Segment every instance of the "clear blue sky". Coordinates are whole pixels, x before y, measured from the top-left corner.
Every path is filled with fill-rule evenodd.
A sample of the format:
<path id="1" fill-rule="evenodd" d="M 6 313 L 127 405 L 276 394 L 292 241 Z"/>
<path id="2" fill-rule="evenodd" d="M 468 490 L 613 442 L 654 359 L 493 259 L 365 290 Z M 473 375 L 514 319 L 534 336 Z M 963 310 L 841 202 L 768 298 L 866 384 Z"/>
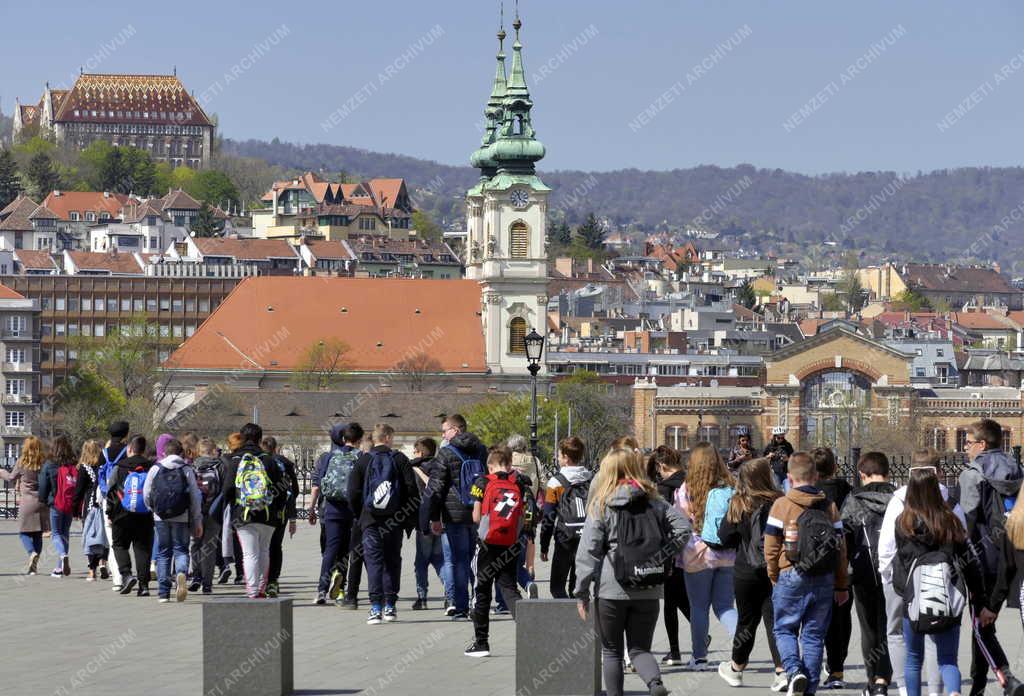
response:
<path id="1" fill-rule="evenodd" d="M 1020 127 L 1024 101 L 1024 5 L 1007 0 L 975 4 L 949 0 L 863 1 L 857 3 L 645 0 L 522 0 L 524 56 L 535 103 L 535 126 L 549 150 L 543 169 L 664 169 L 744 163 L 808 173 L 888 169 L 906 172 L 969 165 L 1018 165 L 1022 161 Z M 35 102 L 45 81 L 69 83 L 80 65 L 95 66 L 92 72 L 169 72 L 174 64 L 188 88 L 209 96 L 208 109 L 218 115 L 225 136 L 341 144 L 464 165 L 478 141 L 480 114 L 493 74 L 498 0 L 270 3 L 259 0 L 244 4 L 189 0 L 161 3 L 113 0 L 92 4 L 59 0 L 43 9 L 30 3 L 6 3 L 2 13 L 6 27 L 46 27 L 47 41 L 36 31 L 6 31 L 0 46 L 0 107 L 10 115 L 15 95 Z M 322 124 L 360 93 L 365 99 L 326 132 Z M 938 124 L 966 100 L 971 108 L 941 128 Z M 648 106 L 659 112 L 641 123 L 636 119 Z M 803 107 L 806 115 L 798 125 L 789 119 Z M 702 63 L 712 66 L 699 75 L 693 67 Z M 656 104 L 667 90 L 672 102 Z M 545 63 L 550 74 L 536 80 Z"/>

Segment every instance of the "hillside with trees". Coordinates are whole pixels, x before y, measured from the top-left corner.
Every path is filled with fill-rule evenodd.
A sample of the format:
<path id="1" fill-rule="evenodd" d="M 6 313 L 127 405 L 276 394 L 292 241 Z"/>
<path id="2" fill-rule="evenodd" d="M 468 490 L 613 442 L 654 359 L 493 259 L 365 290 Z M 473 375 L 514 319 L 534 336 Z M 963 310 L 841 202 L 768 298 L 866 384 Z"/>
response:
<path id="1" fill-rule="evenodd" d="M 965 168 L 905 174 L 894 172 L 841 173 L 812 176 L 742 165 L 729 168 L 706 166 L 661 172 L 630 169 L 609 172 L 541 171 L 544 181 L 554 189 L 551 202 L 552 218 L 578 225 L 593 211 L 618 228 L 642 233 L 683 230 L 696 227 L 722 233 L 722 243 L 788 255 L 828 241 L 838 249 L 870 251 L 874 257 L 894 256 L 939 261 L 1016 261 L 1024 238 L 1024 168 Z M 415 203 L 438 221 L 457 221 L 462 217 L 462 195 L 479 176 L 471 167 L 456 167 L 406 156 L 331 145 L 293 145 L 276 139 L 271 142 L 223 140 L 224 154 L 262 159 L 269 165 L 290 171 L 316 170 L 326 176 L 403 176 L 408 180 Z M 1009 215 L 1010 225 L 1000 224 Z"/>

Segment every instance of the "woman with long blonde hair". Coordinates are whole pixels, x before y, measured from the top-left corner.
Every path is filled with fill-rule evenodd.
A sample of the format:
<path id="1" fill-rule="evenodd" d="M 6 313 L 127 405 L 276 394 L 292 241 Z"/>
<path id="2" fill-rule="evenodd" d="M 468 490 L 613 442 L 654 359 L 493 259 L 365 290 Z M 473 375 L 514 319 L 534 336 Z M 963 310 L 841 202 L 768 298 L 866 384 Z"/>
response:
<path id="1" fill-rule="evenodd" d="M 43 442 L 35 436 L 29 436 L 22 442 L 21 453 L 14 466 L 10 471 L 0 466 L 0 480 L 17 483 L 19 538 L 29 558 L 25 571 L 26 575 L 35 575 L 42 550 L 43 533 L 49 530 L 49 511 L 47 505 L 39 499 L 38 493 L 40 473 L 44 462 Z"/>
<path id="2" fill-rule="evenodd" d="M 724 547 L 737 550 L 734 570 L 734 593 L 737 610 L 737 628 L 732 648 L 731 661 L 724 661 L 718 666 L 719 675 L 732 687 L 742 686 L 742 674 L 748 663 L 750 654 L 754 646 L 758 624 L 763 622 L 775 668 L 775 681 L 772 686 L 772 691 L 782 691 L 789 683 L 776 646 L 773 630 L 774 624 L 772 596 L 773 586 L 768 576 L 763 545 L 763 533 L 771 506 L 783 494 L 775 485 L 770 459 L 766 457 L 743 461 L 736 471 L 736 487 L 725 518 L 719 528 L 719 538 Z"/>
<path id="3" fill-rule="evenodd" d="M 73 504 L 75 515 L 83 521 L 83 546 L 88 564 L 87 581 L 94 582 L 97 578 L 97 569 L 101 561 L 106 558 L 109 548 L 109 542 L 103 528 L 102 511 L 100 507 L 99 478 L 99 467 L 103 461 L 103 444 L 97 440 L 87 440 L 83 445 L 79 458 L 76 485 Z"/>
<path id="4" fill-rule="evenodd" d="M 607 696 L 622 696 L 624 686 L 623 659 L 627 646 L 633 666 L 653 696 L 664 696 L 669 693 L 662 683 L 659 666 L 650 651 L 660 612 L 661 585 L 626 581 L 621 561 L 625 552 L 619 541 L 624 538 L 623 529 L 637 529 L 636 525 L 655 520 L 659 529 L 664 530 L 662 539 L 652 541 L 662 544 L 649 568 L 650 576 L 667 577 L 666 568 L 658 568 L 657 555 L 669 559 L 684 545 L 690 534 L 690 529 L 682 515 L 662 499 L 655 486 L 647 477 L 640 456 L 632 449 L 614 449 L 603 458 L 592 486 L 586 521 L 576 557 L 577 583 L 575 594 L 581 618 L 586 620 L 590 607 L 593 586 L 597 599 L 594 606 L 602 647 L 604 682 Z"/>
<path id="5" fill-rule="evenodd" d="M 691 612 L 690 619 L 692 656 L 688 667 L 692 670 L 714 669 L 707 661 L 709 618 L 711 609 L 731 637 L 736 633 L 737 613 L 734 607 L 734 588 L 733 568 L 736 552 L 722 547 L 717 528 L 725 517 L 736 483 L 718 452 L 711 444 L 702 441 L 691 450 L 686 482 L 677 493 L 676 505 L 689 520 L 694 533 L 681 555 Z"/>

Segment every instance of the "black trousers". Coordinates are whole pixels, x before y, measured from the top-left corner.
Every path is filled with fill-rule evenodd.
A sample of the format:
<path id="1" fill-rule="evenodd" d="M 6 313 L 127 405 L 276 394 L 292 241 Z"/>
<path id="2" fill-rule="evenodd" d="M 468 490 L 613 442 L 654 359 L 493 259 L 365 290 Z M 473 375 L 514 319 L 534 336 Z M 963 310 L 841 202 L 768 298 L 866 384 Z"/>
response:
<path id="1" fill-rule="evenodd" d="M 772 599 L 773 586 L 767 574 L 767 569 L 751 572 L 734 572 L 735 597 L 737 612 L 737 626 L 732 649 L 732 661 L 738 665 L 747 665 L 754 646 L 759 625 L 763 624 L 767 637 L 771 656 L 776 667 L 782 666 L 774 635 L 774 615 Z"/>
<path id="2" fill-rule="evenodd" d="M 575 557 L 579 543 L 578 537 L 564 543 L 555 538 L 551 566 L 550 591 L 553 598 L 573 598 L 576 582 L 575 563 Z M 568 581 L 568 592 L 565 586 Z"/>
<path id="3" fill-rule="evenodd" d="M 892 667 L 889 656 L 887 634 L 887 621 L 884 597 L 880 583 L 852 584 L 853 598 L 857 613 L 861 637 L 861 648 L 869 685 L 880 679 L 888 683 L 892 681 Z"/>
<path id="4" fill-rule="evenodd" d="M 478 551 L 475 593 L 475 602 L 472 614 L 476 641 L 486 643 L 489 639 L 489 617 L 494 585 L 497 584 L 510 611 L 514 618 L 516 611 L 516 604 L 520 597 L 517 585 L 517 572 L 520 543 L 509 546 L 496 546 L 481 544 Z"/>
<path id="5" fill-rule="evenodd" d="M 989 666 L 979 641 L 979 634 L 984 646 L 984 650 L 988 652 L 995 666 L 1005 672 L 1008 671 L 1008 660 L 997 638 L 995 623 L 979 628 L 978 633 L 972 632 L 972 655 L 970 672 L 972 681 L 970 692 L 970 696 L 980 696 L 985 693 Z M 985 587 L 993 587 L 995 583 L 995 578 L 985 577 Z"/>
<path id="6" fill-rule="evenodd" d="M 829 674 L 842 674 L 849 649 L 849 645 L 852 633 L 852 613 L 853 603 L 848 601 L 843 605 L 837 605 L 833 600 L 832 616 L 825 639 L 826 657 L 826 664 Z"/>
<path id="7" fill-rule="evenodd" d="M 133 574 L 130 548 L 134 555 L 137 576 L 140 586 L 146 586 L 150 580 L 150 565 L 154 535 L 154 523 L 151 515 L 146 515 L 130 513 L 111 523 L 111 544 L 120 574 L 124 579 Z"/>
<path id="8" fill-rule="evenodd" d="M 288 524 L 287 523 L 276 527 L 271 538 L 270 551 L 270 557 L 268 575 L 268 583 L 278 581 L 282 569 L 283 559 L 283 541 Z"/>
<path id="9" fill-rule="evenodd" d="M 350 552 L 348 556 L 347 573 L 343 568 L 343 573 L 347 574 L 347 580 L 345 587 L 346 602 L 350 597 L 353 602 L 357 599 L 363 571 L 364 560 L 363 545 L 363 531 L 359 521 L 353 521 L 350 539 Z"/>
<path id="10" fill-rule="evenodd" d="M 624 687 L 623 654 L 627 646 L 632 664 L 645 684 L 649 685 L 652 681 L 661 677 L 659 666 L 650 651 L 659 613 L 659 601 L 655 599 L 619 600 L 608 600 L 599 598 L 594 606 L 602 648 L 602 669 L 607 696 L 622 696 Z"/>
<path id="11" fill-rule="evenodd" d="M 689 623 L 690 615 L 690 606 L 685 584 L 685 571 L 681 568 L 673 567 L 672 574 L 664 585 L 664 613 L 663 618 L 669 642 L 671 655 L 676 655 L 680 654 L 678 612 L 682 613 Z"/>
<path id="12" fill-rule="evenodd" d="M 324 542 L 322 549 L 322 559 L 318 584 L 318 592 L 328 592 L 330 585 L 330 579 L 333 571 L 340 560 L 348 558 L 351 536 L 352 521 L 346 520 L 325 519 L 321 525 L 322 535 Z M 344 570 L 342 576 L 344 581 Z"/>

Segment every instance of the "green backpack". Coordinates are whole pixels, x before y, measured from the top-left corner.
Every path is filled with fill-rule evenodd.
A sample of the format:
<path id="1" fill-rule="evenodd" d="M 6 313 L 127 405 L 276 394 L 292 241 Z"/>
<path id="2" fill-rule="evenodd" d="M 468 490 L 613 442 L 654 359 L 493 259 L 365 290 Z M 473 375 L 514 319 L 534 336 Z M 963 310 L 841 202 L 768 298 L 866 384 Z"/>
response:
<path id="1" fill-rule="evenodd" d="M 263 462 L 256 456 L 251 453 L 244 453 L 239 462 L 235 478 L 235 486 L 237 490 L 237 503 L 243 507 L 243 519 L 247 518 L 252 511 L 267 511 L 273 498 L 272 485 Z"/>

